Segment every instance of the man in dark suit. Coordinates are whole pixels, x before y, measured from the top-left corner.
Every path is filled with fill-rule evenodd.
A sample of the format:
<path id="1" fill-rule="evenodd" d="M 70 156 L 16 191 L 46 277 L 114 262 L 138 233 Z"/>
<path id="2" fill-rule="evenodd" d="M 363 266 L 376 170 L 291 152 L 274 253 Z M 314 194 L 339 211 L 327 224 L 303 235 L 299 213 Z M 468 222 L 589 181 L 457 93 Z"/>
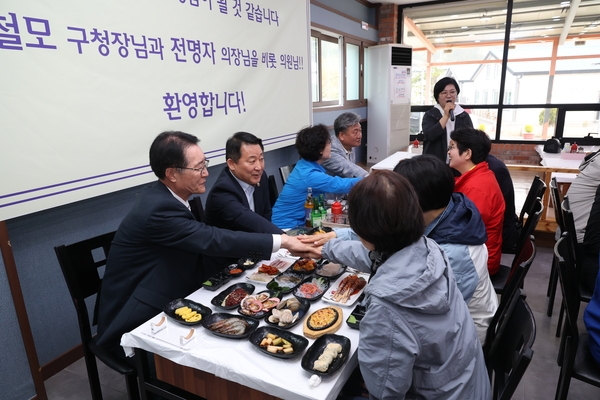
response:
<path id="1" fill-rule="evenodd" d="M 180 132 L 164 132 L 157 136 L 150 148 L 150 166 L 159 180 L 142 192 L 133 208 L 121 223 L 110 248 L 99 300 L 98 319 L 98 344 L 122 356 L 124 352 L 119 347 L 121 335 L 135 328 L 161 311 L 164 305 L 175 298 L 184 297 L 195 291 L 206 277 L 201 264 L 196 263 L 200 254 L 216 256 L 223 254 L 239 258 L 245 257 L 269 259 L 272 252 L 285 248 L 298 255 L 318 257 L 315 253 L 295 238 L 284 235 L 258 233 L 234 232 L 209 226 L 197 221 L 191 211 L 188 200 L 192 195 L 205 192 L 208 162 L 195 136 Z"/>
<path id="2" fill-rule="evenodd" d="M 226 164 L 209 193 L 206 201 L 203 222 L 211 226 L 238 231 L 280 234 L 285 232 L 270 222 L 272 213 L 269 195 L 267 176 L 264 170 L 264 160 L 262 140 L 251 133 L 243 132 L 237 132 L 226 141 Z M 231 257 L 215 257 L 204 253 L 203 257 L 205 270 L 213 273 L 238 260 Z"/>

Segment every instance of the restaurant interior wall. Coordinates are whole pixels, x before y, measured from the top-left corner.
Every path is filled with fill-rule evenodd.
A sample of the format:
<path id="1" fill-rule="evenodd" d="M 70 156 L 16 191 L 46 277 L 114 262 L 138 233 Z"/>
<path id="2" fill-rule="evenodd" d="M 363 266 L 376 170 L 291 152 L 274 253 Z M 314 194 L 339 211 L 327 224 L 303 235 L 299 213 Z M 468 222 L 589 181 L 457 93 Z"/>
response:
<path id="1" fill-rule="evenodd" d="M 117 229 L 120 222 L 133 205 L 136 197 L 146 185 L 128 189 L 8 220 L 6 224 L 24 298 L 39 363 L 42 367 L 77 346 L 80 341 L 75 311 L 53 250 L 54 246 L 71 243 Z M 5 261 L 0 258 L 0 318 L 3 324 L 0 346 L 3 350 L 0 366 L 0 397 L 4 400 L 21 400 L 35 397 L 36 393 L 29 367 L 5 268 Z M 358 2 L 350 7 L 347 0 L 323 0 L 310 5 L 311 19 L 338 31 L 352 28 L 361 34 L 360 21 L 365 20 L 374 25 L 374 9 Z M 293 145 L 273 151 L 265 150 L 266 173 L 278 177 L 278 168 L 299 158 Z M 314 112 L 313 123 L 323 123 L 330 126 L 341 111 Z M 210 175 L 206 185 L 209 191 L 223 166 L 209 168 Z M 366 107 L 350 109 L 366 119 Z"/>

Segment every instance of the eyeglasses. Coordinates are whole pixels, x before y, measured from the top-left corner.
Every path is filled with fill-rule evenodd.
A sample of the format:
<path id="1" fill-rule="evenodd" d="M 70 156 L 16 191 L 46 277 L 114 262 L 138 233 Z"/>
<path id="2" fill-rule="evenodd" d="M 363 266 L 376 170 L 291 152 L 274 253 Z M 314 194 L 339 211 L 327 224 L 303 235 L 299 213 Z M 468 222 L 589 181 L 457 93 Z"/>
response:
<path id="1" fill-rule="evenodd" d="M 448 92 L 446 91 L 442 91 L 440 94 L 440 95 L 445 96 L 448 94 L 452 95 L 456 95 L 458 91 L 452 90 Z"/>
<path id="2" fill-rule="evenodd" d="M 447 151 L 450 151 L 456 148 L 456 146 L 452 145 L 451 145 L 447 147 Z"/>
<path id="3" fill-rule="evenodd" d="M 174 168 L 181 169 L 192 170 L 196 172 L 202 173 L 204 170 L 208 168 L 210 161 L 209 159 L 206 159 L 203 166 L 199 168 L 183 167 L 176 167 Z"/>

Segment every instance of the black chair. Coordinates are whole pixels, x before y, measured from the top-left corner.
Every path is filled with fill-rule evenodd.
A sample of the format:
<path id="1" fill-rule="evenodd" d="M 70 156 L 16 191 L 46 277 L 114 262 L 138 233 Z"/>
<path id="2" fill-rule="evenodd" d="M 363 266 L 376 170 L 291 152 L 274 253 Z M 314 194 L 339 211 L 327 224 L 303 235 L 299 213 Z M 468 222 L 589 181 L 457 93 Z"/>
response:
<path id="1" fill-rule="evenodd" d="M 510 266 L 501 265 L 498 271 L 490 277 L 496 293 L 502 295 L 510 277 L 521 263 L 530 258 L 529 250 L 526 246 L 538 223 L 543 209 L 541 198 L 537 198 L 531 209 L 531 213 L 528 217 L 522 230 L 521 236 L 517 244 L 517 252 Z"/>
<path id="2" fill-rule="evenodd" d="M 283 185 L 284 184 L 285 184 L 289 176 L 294 168 L 296 164 L 295 163 L 289 165 L 280 167 L 279 169 Z"/>
<path id="3" fill-rule="evenodd" d="M 564 221 L 562 206 L 562 197 L 555 177 L 552 177 L 550 184 L 550 195 L 557 225 L 558 235 L 559 235 L 566 231 Z M 547 310 L 547 316 L 551 317 L 552 315 L 558 279 L 558 259 L 555 255 L 553 258 L 547 292 L 548 301 Z"/>
<path id="4" fill-rule="evenodd" d="M 269 174 L 268 179 L 269 198 L 271 206 L 274 206 L 279 194 L 277 186 L 274 175 L 270 175 Z"/>
<path id="5" fill-rule="evenodd" d="M 534 213 L 535 203 L 537 198 L 543 199 L 543 196 L 547 187 L 546 183 L 537 175 L 534 178 L 519 215 L 519 221 L 524 228 L 525 224 L 525 219 Z"/>
<path id="6" fill-rule="evenodd" d="M 506 326 L 505 322 L 507 317 L 512 311 L 516 303 L 516 297 L 522 295 L 521 287 L 526 276 L 531 266 L 536 255 L 536 248 L 534 242 L 534 237 L 530 236 L 529 240 L 525 244 L 524 249 L 521 253 L 518 265 L 509 277 L 500 300 L 499 305 L 488 327 L 484 347 L 484 355 L 487 360 L 495 342 L 496 336 L 501 335 Z"/>
<path id="7" fill-rule="evenodd" d="M 555 399 L 562 400 L 567 398 L 571 379 L 574 378 L 595 386 L 600 387 L 600 368 L 592 357 L 588 345 L 588 333 L 579 333 L 577 323 L 581 301 L 579 292 L 580 270 L 575 261 L 575 255 L 576 251 L 569 236 L 571 232 L 565 232 L 555 246 L 555 254 L 559 261 L 558 275 L 560 280 L 566 317 L 562 334 L 562 340 L 564 340 L 564 349 L 560 352 L 561 359 L 559 363 L 561 369 Z"/>
<path id="8" fill-rule="evenodd" d="M 563 200 L 561 208 L 565 231 L 569 233 L 568 237 L 574 252 L 574 263 L 577 268 L 582 268 L 584 258 L 582 252 L 582 248 L 577 241 L 577 237 L 574 219 L 570 206 L 568 196 L 565 196 Z M 578 290 L 580 301 L 589 303 L 593 294 L 586 286 L 581 284 L 581 279 L 578 280 Z M 564 301 L 562 302 L 557 326 L 556 337 L 560 337 L 562 324 L 564 316 L 565 306 Z M 578 274 L 579 278 L 581 278 L 581 273 Z"/>
<path id="9" fill-rule="evenodd" d="M 524 297 L 520 295 L 520 289 L 513 299 L 514 305 L 510 313 L 508 313 L 504 321 L 505 328 L 495 339 L 490 352 L 487 357 L 486 362 L 492 384 L 493 400 L 507 400 L 511 398 L 526 370 L 533 356 L 532 348 L 536 335 L 536 325 L 534 316 Z"/>
<path id="10" fill-rule="evenodd" d="M 97 325 L 96 318 L 97 298 L 95 304 L 93 321 L 91 325 L 85 299 L 99 293 L 101 282 L 101 275 L 98 270 L 105 266 L 108 253 L 115 232 L 111 232 L 69 245 L 61 245 L 54 248 L 77 313 L 85 361 L 93 399 L 102 400 L 102 390 L 97 368 L 96 357 L 109 367 L 125 376 L 129 399 L 139 399 L 139 392 L 136 369 L 130 364 L 114 355 L 96 344 L 95 336 L 92 335 L 92 326 Z"/>

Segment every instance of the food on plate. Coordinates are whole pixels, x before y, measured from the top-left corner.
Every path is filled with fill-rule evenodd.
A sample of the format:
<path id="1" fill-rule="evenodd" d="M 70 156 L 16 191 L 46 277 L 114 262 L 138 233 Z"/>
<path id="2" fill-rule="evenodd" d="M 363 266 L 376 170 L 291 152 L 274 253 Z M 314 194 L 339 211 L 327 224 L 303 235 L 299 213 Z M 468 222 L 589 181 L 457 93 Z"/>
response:
<path id="1" fill-rule="evenodd" d="M 317 266 L 315 261 L 309 258 L 302 258 L 298 260 L 297 260 L 292 267 L 292 270 L 300 272 L 313 272 L 316 267 Z"/>
<path id="2" fill-rule="evenodd" d="M 278 323 L 278 325 L 283 327 L 294 323 L 297 319 L 299 315 L 297 311 L 294 315 L 291 310 L 286 308 L 282 310 L 276 309 L 272 309 L 272 315 L 269 316 L 269 321 L 273 323 Z"/>
<path id="3" fill-rule="evenodd" d="M 255 264 L 257 262 L 251 259 L 245 259 L 241 264 L 241 265 L 246 267 L 251 266 Z"/>
<path id="4" fill-rule="evenodd" d="M 291 298 L 286 300 L 279 303 L 276 307 L 276 308 L 280 310 L 284 308 L 286 308 L 294 312 L 299 310 L 301 306 L 301 304 L 299 300 L 295 298 Z"/>
<path id="5" fill-rule="evenodd" d="M 245 297 L 240 304 L 240 312 L 250 316 L 254 316 L 261 312 L 267 312 L 278 305 L 281 299 L 275 297 L 271 298 L 269 292 L 264 292 L 258 294 L 254 296 L 250 295 Z"/>
<path id="6" fill-rule="evenodd" d="M 276 269 L 280 270 L 286 267 L 290 264 L 290 262 L 282 260 L 283 259 L 277 259 L 272 262 L 271 262 L 270 266 L 273 267 L 278 268 Z"/>
<path id="7" fill-rule="evenodd" d="M 347 276 L 341 281 L 332 297 L 333 300 L 342 303 L 346 303 L 350 297 L 354 294 L 358 293 L 367 283 L 365 279 L 355 274 L 352 274 Z"/>
<path id="8" fill-rule="evenodd" d="M 297 288 L 295 293 L 301 297 L 309 299 L 317 297 L 323 293 L 328 287 L 328 281 L 324 278 L 314 278 L 309 282 L 304 283 Z"/>
<path id="9" fill-rule="evenodd" d="M 258 272 L 261 273 L 263 273 L 269 275 L 275 275 L 279 274 L 280 270 L 276 267 L 269 265 L 263 264 L 258 268 Z"/>
<path id="10" fill-rule="evenodd" d="M 238 268 L 233 268 L 229 270 L 229 274 L 234 275 L 240 274 L 244 271 L 242 269 Z"/>
<path id="11" fill-rule="evenodd" d="M 207 326 L 211 331 L 216 332 L 221 334 L 234 335 L 243 335 L 250 326 L 248 322 L 242 319 L 233 317 L 234 318 L 228 318 L 211 324 Z"/>
<path id="12" fill-rule="evenodd" d="M 337 275 L 343 270 L 343 266 L 342 264 L 334 263 L 327 263 L 322 266 L 317 272 L 320 275 L 329 277 Z"/>
<path id="13" fill-rule="evenodd" d="M 198 312 L 191 309 L 190 307 L 184 306 L 185 307 L 180 307 L 175 310 L 175 314 L 180 316 L 181 318 L 187 322 L 197 322 L 201 320 L 202 316 L 202 315 L 198 313 Z"/>
<path id="14" fill-rule="evenodd" d="M 243 298 L 244 298 L 249 294 L 245 289 L 241 288 L 236 288 L 224 298 L 221 304 L 221 306 L 226 307 L 232 307 L 238 305 L 239 305 Z"/>
<path id="15" fill-rule="evenodd" d="M 322 330 L 327 328 L 331 326 L 336 322 L 339 317 L 338 311 L 334 308 L 330 307 L 326 307 L 318 310 L 313 313 L 309 317 L 307 321 L 307 327 L 314 331 Z"/>
<path id="16" fill-rule="evenodd" d="M 290 342 L 283 338 L 278 336 L 271 333 L 268 333 L 266 337 L 263 338 L 260 344 L 260 347 L 266 348 L 267 351 L 273 353 L 279 353 L 290 354 L 294 352 L 293 346 Z"/>
<path id="17" fill-rule="evenodd" d="M 323 352 L 315 362 L 314 361 L 313 368 L 314 370 L 322 372 L 326 372 L 331 364 L 337 357 L 341 357 L 342 347 L 339 343 L 329 343 L 325 348 Z"/>

